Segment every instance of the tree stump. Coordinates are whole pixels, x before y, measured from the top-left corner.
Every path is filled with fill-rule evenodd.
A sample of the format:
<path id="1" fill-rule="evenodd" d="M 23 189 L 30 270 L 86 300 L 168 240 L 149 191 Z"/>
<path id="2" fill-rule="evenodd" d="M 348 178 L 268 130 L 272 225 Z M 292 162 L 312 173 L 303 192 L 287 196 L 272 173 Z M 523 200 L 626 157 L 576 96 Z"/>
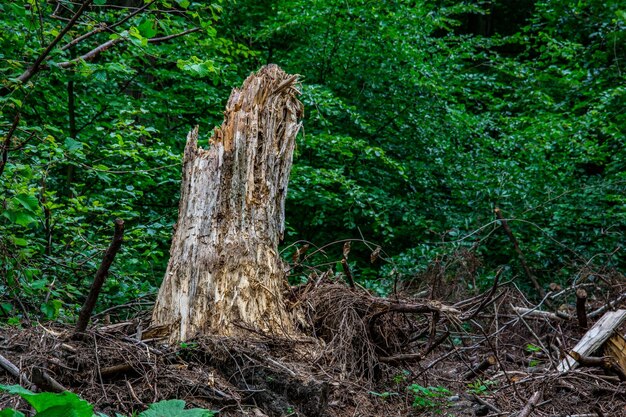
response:
<path id="1" fill-rule="evenodd" d="M 241 89 L 234 89 L 228 101 L 222 126 L 214 130 L 208 151 L 198 147 L 198 127 L 189 132 L 184 153 L 183 172 L 178 220 L 175 228 L 167 270 L 153 312 L 152 325 L 167 327 L 170 342 L 185 341 L 199 334 L 234 336 L 243 332 L 246 327 L 273 334 L 290 334 L 294 329 L 281 297 L 286 268 L 277 251 L 278 244 L 284 233 L 284 208 L 296 137 L 303 108 L 298 98 L 297 76 L 287 74 L 275 65 L 268 65 L 246 79 Z"/>

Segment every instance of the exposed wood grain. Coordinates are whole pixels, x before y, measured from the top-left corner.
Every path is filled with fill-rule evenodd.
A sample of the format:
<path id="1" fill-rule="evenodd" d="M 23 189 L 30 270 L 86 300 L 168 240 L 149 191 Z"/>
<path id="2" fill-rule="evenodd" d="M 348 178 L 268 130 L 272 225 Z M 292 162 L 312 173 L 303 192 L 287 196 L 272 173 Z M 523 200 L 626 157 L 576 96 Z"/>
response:
<path id="1" fill-rule="evenodd" d="M 269 65 L 247 78 L 241 89 L 234 89 L 227 104 L 224 121 L 220 128 L 214 130 L 208 151 L 198 146 L 198 128 L 193 129 L 188 136 L 184 157 L 179 215 L 171 247 L 168 267 L 153 313 L 153 325 L 168 325 L 171 342 L 187 340 L 199 333 L 230 335 L 242 332 L 240 324 L 265 332 L 290 333 L 293 328 L 290 317 L 286 314 L 281 293 L 286 268 L 278 253 L 278 244 L 284 233 L 284 207 L 296 136 L 300 126 L 299 118 L 302 114 L 302 105 L 297 98 L 296 77 L 287 74 L 275 65 Z"/>
<path id="2" fill-rule="evenodd" d="M 612 336 L 614 330 L 622 324 L 626 319 L 626 309 L 622 309 L 614 311 L 609 311 L 589 330 L 572 350 L 583 356 L 590 356 L 594 351 L 598 350 L 607 339 Z M 578 364 L 576 360 L 568 354 L 560 363 L 557 368 L 559 372 L 564 372 L 576 368 Z"/>

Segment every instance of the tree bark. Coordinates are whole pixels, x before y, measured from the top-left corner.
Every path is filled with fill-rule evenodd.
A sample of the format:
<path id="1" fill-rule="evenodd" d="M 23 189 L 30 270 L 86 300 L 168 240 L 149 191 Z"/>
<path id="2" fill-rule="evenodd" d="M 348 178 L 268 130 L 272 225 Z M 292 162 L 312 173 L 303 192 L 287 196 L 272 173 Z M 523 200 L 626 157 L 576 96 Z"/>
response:
<path id="1" fill-rule="evenodd" d="M 168 267 L 153 312 L 153 326 L 167 326 L 170 342 L 185 341 L 201 333 L 230 336 L 242 332 L 242 327 L 251 327 L 263 332 L 288 334 L 293 332 L 292 322 L 285 308 L 281 294 L 286 272 L 285 264 L 279 257 L 277 248 L 284 231 L 284 207 L 296 136 L 303 109 L 298 99 L 297 76 L 288 75 L 275 65 L 269 65 L 247 78 L 241 89 L 234 89 L 227 104 L 224 121 L 220 128 L 214 130 L 208 150 L 198 148 L 198 127 L 189 132 L 184 157 L 179 215 L 172 242 Z"/>

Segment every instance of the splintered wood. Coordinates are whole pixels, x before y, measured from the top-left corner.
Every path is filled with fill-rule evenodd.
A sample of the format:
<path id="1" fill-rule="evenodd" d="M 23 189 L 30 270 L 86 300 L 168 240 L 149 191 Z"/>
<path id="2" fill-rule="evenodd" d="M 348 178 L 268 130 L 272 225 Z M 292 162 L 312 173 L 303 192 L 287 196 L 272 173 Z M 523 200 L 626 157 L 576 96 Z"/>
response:
<path id="1" fill-rule="evenodd" d="M 607 340 L 613 336 L 614 332 L 626 319 L 626 310 L 622 309 L 608 312 L 589 330 L 572 350 L 582 356 L 588 356 L 599 349 Z M 556 369 L 560 372 L 565 372 L 576 368 L 578 364 L 574 357 L 568 354 L 561 362 Z"/>
<path id="2" fill-rule="evenodd" d="M 178 220 L 173 238 L 168 266 L 153 312 L 153 326 L 167 326 L 170 342 L 183 341 L 200 334 L 235 336 L 244 328 L 271 333 L 290 333 L 293 329 L 291 318 L 285 310 L 282 294 L 285 276 L 285 265 L 278 253 L 278 244 L 284 233 L 285 201 L 295 142 L 303 109 L 298 98 L 297 77 L 287 74 L 275 65 L 268 65 L 246 79 L 242 87 L 233 91 L 227 104 L 224 121 L 213 133 L 208 151 L 198 146 L 198 128 L 190 132 L 185 150 Z"/>
<path id="3" fill-rule="evenodd" d="M 626 373 L 626 339 L 619 334 L 614 334 L 614 336 L 612 337 L 605 343 L 604 350 L 605 355 L 611 357 L 621 369 L 623 373 Z"/>

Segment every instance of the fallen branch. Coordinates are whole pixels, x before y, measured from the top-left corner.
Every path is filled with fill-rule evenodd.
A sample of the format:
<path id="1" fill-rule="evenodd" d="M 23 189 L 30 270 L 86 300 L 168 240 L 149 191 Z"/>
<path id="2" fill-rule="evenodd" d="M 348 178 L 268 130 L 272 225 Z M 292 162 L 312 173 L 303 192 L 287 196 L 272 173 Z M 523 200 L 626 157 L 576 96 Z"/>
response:
<path id="1" fill-rule="evenodd" d="M 17 379 L 19 384 L 25 387 L 25 388 L 33 390 L 35 386 L 26 376 L 26 375 L 20 372 L 19 368 L 6 358 L 0 354 L 0 366 L 4 369 L 11 375 Z"/>
<path id="2" fill-rule="evenodd" d="M 490 355 L 477 365 L 471 369 L 463 375 L 463 380 L 467 381 L 479 376 L 486 370 L 490 367 L 497 364 L 497 360 L 495 356 Z"/>
<path id="3" fill-rule="evenodd" d="M 373 301 L 375 306 L 383 309 L 384 310 L 373 315 L 370 320 L 373 320 L 384 314 L 393 312 L 404 313 L 425 313 L 440 312 L 446 314 L 459 315 L 460 311 L 453 307 L 448 306 L 436 300 L 426 300 L 421 303 L 397 303 L 386 299 L 376 298 Z"/>
<path id="4" fill-rule="evenodd" d="M 526 276 L 530 280 L 537 291 L 541 298 L 545 298 L 545 292 L 539 283 L 527 264 L 525 256 L 522 251 L 516 238 L 513 234 L 511 229 L 507 221 L 503 216 L 500 209 L 496 207 L 494 211 L 498 220 L 500 221 L 506 234 L 513 245 Z"/>
<path id="5" fill-rule="evenodd" d="M 472 393 L 471 398 L 471 399 L 476 402 L 485 406 L 492 411 L 497 414 L 503 414 L 501 410 L 492 404 L 481 398 L 477 395 Z"/>
<path id="6" fill-rule="evenodd" d="M 85 331 L 99 294 L 108 273 L 110 267 L 115 257 L 121 246 L 123 240 L 124 226 L 124 221 L 119 218 L 115 220 L 115 230 L 113 239 L 103 258 L 102 262 L 97 272 L 89 294 L 81 309 L 75 330 L 75 334 L 81 333 Z"/>
<path id="7" fill-rule="evenodd" d="M 588 314 L 588 318 L 592 319 L 601 315 L 605 313 L 606 311 L 614 309 L 618 306 L 623 302 L 626 301 L 626 292 L 622 294 L 614 300 Z"/>
<path id="8" fill-rule="evenodd" d="M 58 393 L 63 392 L 68 390 L 45 371 L 43 368 L 35 367 L 32 372 L 32 377 L 34 384 L 38 386 L 42 391 L 51 392 L 56 392 Z"/>
<path id="9" fill-rule="evenodd" d="M 541 396 L 541 393 L 537 390 L 531 397 L 528 401 L 524 407 L 517 416 L 518 417 L 528 417 L 534 409 L 537 404 L 538 403 Z"/>
<path id="10" fill-rule="evenodd" d="M 424 357 L 421 353 L 412 353 L 410 354 L 401 354 L 392 356 L 384 357 L 380 357 L 378 358 L 380 362 L 388 363 L 409 362 L 417 362 L 421 361 Z"/>
<path id="11" fill-rule="evenodd" d="M 532 318 L 541 318 L 558 321 L 565 320 L 571 320 L 572 317 L 564 313 L 555 313 L 534 309 L 536 308 L 531 309 L 522 307 L 517 307 L 513 306 L 512 309 L 514 312 L 525 317 Z"/>
<path id="12" fill-rule="evenodd" d="M 584 356 L 574 351 L 570 353 L 571 357 L 575 359 L 580 366 L 587 367 L 593 367 L 600 368 L 608 372 L 616 375 L 622 382 L 626 381 L 626 374 L 611 357 L 600 357 Z"/>
<path id="13" fill-rule="evenodd" d="M 574 369 L 578 364 L 574 357 L 574 353 L 584 356 L 590 355 L 603 345 L 611 336 L 614 330 L 620 326 L 626 319 L 626 309 L 622 309 L 616 311 L 608 312 L 588 331 L 584 335 L 571 352 L 567 353 L 565 357 L 558 366 L 557 369 L 560 372 L 565 372 Z"/>
<path id="14" fill-rule="evenodd" d="M 126 373 L 132 371 L 134 372 L 134 368 L 129 364 L 119 364 L 114 366 L 105 367 L 100 369 L 100 374 L 103 378 L 107 378 L 112 376 L 118 374 Z"/>

